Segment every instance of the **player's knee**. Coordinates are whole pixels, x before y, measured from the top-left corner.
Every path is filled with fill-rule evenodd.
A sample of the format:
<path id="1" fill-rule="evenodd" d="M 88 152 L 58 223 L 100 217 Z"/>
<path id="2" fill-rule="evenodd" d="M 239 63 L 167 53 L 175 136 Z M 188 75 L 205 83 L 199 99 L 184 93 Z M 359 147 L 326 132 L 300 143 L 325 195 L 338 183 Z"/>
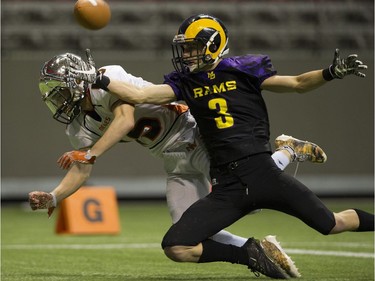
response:
<path id="1" fill-rule="evenodd" d="M 321 219 L 315 228 L 318 232 L 324 235 L 327 235 L 332 234 L 332 230 L 333 230 L 336 224 L 336 222 L 335 217 L 333 213 L 331 213 L 328 215 L 325 213 L 320 216 L 320 217 L 325 219 Z"/>
<path id="2" fill-rule="evenodd" d="M 324 223 L 322 222 L 318 225 L 313 226 L 313 228 L 321 234 L 323 235 L 327 235 L 332 234 L 332 232 L 335 227 L 336 223 L 334 219 L 330 220 L 326 220 Z"/>
<path id="3" fill-rule="evenodd" d="M 176 262 L 183 262 L 187 259 L 185 259 L 186 255 L 186 247 L 182 246 L 172 246 L 168 247 L 165 247 L 164 250 L 165 255 L 170 259 Z"/>
<path id="4" fill-rule="evenodd" d="M 332 234 L 333 228 L 334 230 L 336 223 L 335 225 L 335 220 L 332 220 L 330 224 L 327 224 L 319 229 L 318 230 L 320 233 L 326 236 Z"/>

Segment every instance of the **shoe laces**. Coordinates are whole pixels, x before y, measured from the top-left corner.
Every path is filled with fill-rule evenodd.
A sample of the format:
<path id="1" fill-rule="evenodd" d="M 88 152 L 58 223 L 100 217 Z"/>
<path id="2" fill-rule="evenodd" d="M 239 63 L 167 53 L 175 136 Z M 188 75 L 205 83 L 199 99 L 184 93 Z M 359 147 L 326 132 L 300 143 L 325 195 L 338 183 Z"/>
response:
<path id="1" fill-rule="evenodd" d="M 287 145 L 284 145 L 276 149 L 276 151 L 283 150 L 281 149 L 287 150 L 290 155 L 291 155 L 291 162 L 293 162 L 298 159 L 297 153 L 295 151 L 292 147 Z"/>

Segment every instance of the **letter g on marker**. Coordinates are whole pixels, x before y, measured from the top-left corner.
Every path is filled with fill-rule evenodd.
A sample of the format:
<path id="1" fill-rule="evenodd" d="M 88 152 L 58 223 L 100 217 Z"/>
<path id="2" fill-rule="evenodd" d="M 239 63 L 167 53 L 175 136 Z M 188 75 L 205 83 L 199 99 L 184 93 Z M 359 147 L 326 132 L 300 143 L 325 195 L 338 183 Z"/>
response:
<path id="1" fill-rule="evenodd" d="M 103 220 L 103 214 L 101 208 L 100 202 L 98 200 L 94 199 L 86 199 L 88 200 L 84 201 L 83 208 L 83 212 L 86 219 L 91 222 L 102 222 Z"/>

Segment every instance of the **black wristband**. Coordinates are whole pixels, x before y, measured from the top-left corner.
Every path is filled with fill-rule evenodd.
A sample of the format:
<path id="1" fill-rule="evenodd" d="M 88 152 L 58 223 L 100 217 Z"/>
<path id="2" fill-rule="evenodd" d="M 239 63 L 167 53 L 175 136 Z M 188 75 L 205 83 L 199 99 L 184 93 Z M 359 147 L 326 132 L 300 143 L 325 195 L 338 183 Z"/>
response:
<path id="1" fill-rule="evenodd" d="M 332 74 L 330 70 L 331 66 L 327 68 L 322 71 L 322 73 L 324 80 L 329 81 L 333 80 L 335 78 L 333 74 Z"/>
<path id="2" fill-rule="evenodd" d="M 109 86 L 110 81 L 109 77 L 105 76 L 106 75 L 99 74 L 97 77 L 96 82 L 95 80 L 95 85 L 102 89 L 106 91 L 110 91 L 108 89 L 108 84 Z"/>

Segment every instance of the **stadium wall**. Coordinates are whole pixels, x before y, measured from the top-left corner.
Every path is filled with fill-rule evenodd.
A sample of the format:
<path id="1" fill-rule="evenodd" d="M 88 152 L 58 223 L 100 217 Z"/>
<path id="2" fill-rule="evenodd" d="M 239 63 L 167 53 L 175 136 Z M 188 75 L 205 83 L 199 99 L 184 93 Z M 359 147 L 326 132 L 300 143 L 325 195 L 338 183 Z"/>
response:
<path id="1" fill-rule="evenodd" d="M 71 19 L 71 1 L 60 1 L 51 5 L 50 1 L 5 1 L 2 6 L 2 53 L 1 94 L 2 98 L 1 139 L 1 183 L 2 199 L 26 198 L 28 192 L 34 190 L 51 190 L 61 180 L 65 173 L 57 167 L 56 160 L 63 152 L 72 150 L 64 133 L 64 125 L 54 121 L 46 106 L 42 103 L 38 89 L 39 70 L 43 62 L 57 54 L 69 51 L 83 56 L 85 47 L 91 48 L 98 65 L 121 64 L 128 72 L 156 83 L 163 81 L 163 74 L 172 70 L 169 42 L 182 18 L 198 11 L 213 12 L 224 19 L 230 30 L 231 55 L 250 53 L 269 54 L 279 74 L 291 75 L 328 66 L 332 60 L 334 49 L 340 47 L 342 55 L 358 53 L 362 61 L 369 66 L 365 80 L 354 76 L 330 82 L 313 92 L 305 94 L 273 94 L 264 92 L 270 115 L 272 139 L 283 133 L 310 140 L 321 145 L 328 155 L 328 161 L 325 165 L 300 164 L 296 176 L 319 194 L 326 195 L 374 196 L 374 72 L 373 1 L 340 1 L 339 8 L 336 1 L 294 1 L 181 1 L 177 4 L 173 1 L 128 1 L 126 6 L 120 1 L 114 1 L 115 11 L 111 25 L 106 29 L 93 33 L 78 28 Z M 96 162 L 89 185 L 114 185 L 121 197 L 162 197 L 165 189 L 163 163 L 159 160 L 151 157 L 145 149 L 135 144 L 118 144 Z M 286 171 L 293 174 L 296 167 L 294 163 Z"/>
<path id="2" fill-rule="evenodd" d="M 366 79 L 349 77 L 341 81 L 334 81 L 313 92 L 302 95 L 294 94 L 274 94 L 263 92 L 268 103 L 271 125 L 272 139 L 283 133 L 317 142 L 326 152 L 329 160 L 323 165 L 304 163 L 298 166 L 298 177 L 311 184 L 320 193 L 354 194 L 373 195 L 374 150 L 373 69 L 370 63 Z M 48 59 L 51 54 L 42 55 L 36 59 L 31 52 L 29 58 L 21 57 L 3 60 L 2 65 L 2 195 L 2 199 L 23 196 L 34 189 L 51 190 L 62 178 L 65 173 L 57 167 L 56 160 L 63 152 L 72 150 L 64 132 L 64 125 L 53 120 L 48 108 L 41 102 L 38 86 L 39 69 L 43 60 Z M 116 186 L 120 195 L 128 196 L 161 196 L 164 191 L 164 176 L 163 163 L 149 155 L 146 149 L 135 143 L 119 144 L 98 160 L 94 168 L 90 184 L 103 184 Z M 97 54 L 98 65 L 117 63 L 121 65 L 131 73 L 142 76 L 153 82 L 162 82 L 162 73 L 172 70 L 168 59 L 150 59 L 142 60 L 120 56 L 108 59 L 111 55 Z M 331 53 L 327 53 L 326 58 L 317 60 L 307 58 L 277 57 L 272 61 L 281 74 L 295 74 L 312 69 L 316 69 L 326 66 L 331 59 Z M 372 62 L 372 56 L 360 56 L 366 62 Z M 294 173 L 295 163 L 288 168 L 287 172 Z"/>

